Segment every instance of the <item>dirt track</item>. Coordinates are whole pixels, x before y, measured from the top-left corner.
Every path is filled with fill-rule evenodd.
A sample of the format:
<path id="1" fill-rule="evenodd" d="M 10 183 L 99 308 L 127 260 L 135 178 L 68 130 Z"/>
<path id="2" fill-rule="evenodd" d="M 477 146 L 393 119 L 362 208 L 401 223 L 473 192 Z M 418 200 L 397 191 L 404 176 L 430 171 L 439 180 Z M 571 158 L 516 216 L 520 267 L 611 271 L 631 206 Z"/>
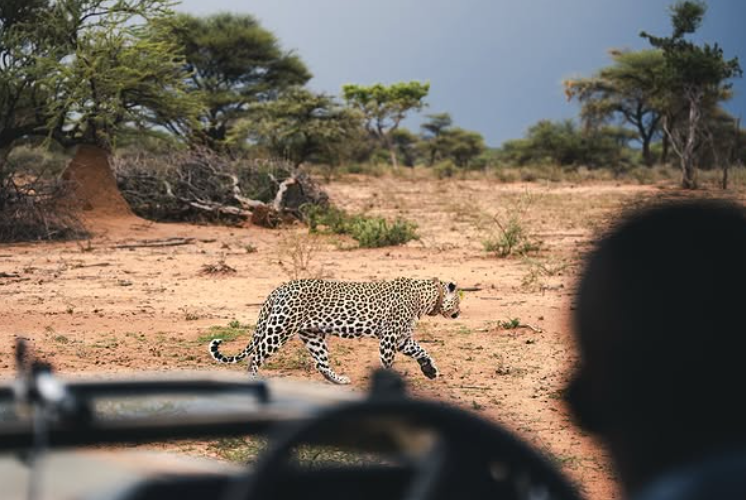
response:
<path id="1" fill-rule="evenodd" d="M 346 209 L 418 221 L 422 238 L 403 247 L 350 251 L 351 242 L 333 236 L 310 242 L 303 227 L 280 230 L 154 224 L 133 218 L 97 220 L 97 235 L 88 242 L 0 246 L 0 271 L 18 276 L 0 279 L 0 378 L 12 376 L 12 339 L 18 335 L 31 340 L 35 350 L 62 372 L 196 369 L 213 370 L 242 370 L 246 367 L 213 365 L 205 349 L 211 326 L 226 327 L 232 320 L 253 325 L 265 295 L 292 274 L 291 251 L 310 247 L 315 250 L 310 259 L 311 272 L 340 280 L 388 279 L 400 276 L 447 279 L 482 290 L 465 295 L 459 320 L 426 317 L 415 335 L 432 354 L 443 376 L 434 382 L 424 378 L 413 361 L 399 357 L 395 365 L 418 395 L 435 397 L 458 404 L 510 426 L 529 441 L 550 451 L 568 473 L 580 482 L 589 498 L 615 498 L 609 465 L 590 439 L 575 431 L 559 398 L 573 354 L 569 325 L 572 288 L 581 257 L 613 211 L 626 202 L 655 193 L 656 188 L 606 185 L 580 186 L 504 185 L 483 181 L 418 181 L 410 179 L 352 177 L 326 186 L 334 201 Z M 528 206 L 521 221 L 542 244 L 542 250 L 529 261 L 520 258 L 500 259 L 486 255 L 480 243 L 490 226 L 488 216 L 522 204 Z M 337 372 L 352 377 L 354 387 L 365 388 L 368 370 L 378 365 L 375 342 L 331 339 L 332 362 Z M 293 339 L 266 367 L 263 374 L 320 380 L 300 342 Z M 122 245 L 175 237 L 192 239 L 179 246 L 116 248 Z M 222 261 L 236 270 L 234 274 L 201 274 L 202 267 Z M 248 337 L 244 334 L 222 346 L 229 353 L 244 346 Z M 501 323 L 515 318 L 535 328 L 506 329 Z"/>

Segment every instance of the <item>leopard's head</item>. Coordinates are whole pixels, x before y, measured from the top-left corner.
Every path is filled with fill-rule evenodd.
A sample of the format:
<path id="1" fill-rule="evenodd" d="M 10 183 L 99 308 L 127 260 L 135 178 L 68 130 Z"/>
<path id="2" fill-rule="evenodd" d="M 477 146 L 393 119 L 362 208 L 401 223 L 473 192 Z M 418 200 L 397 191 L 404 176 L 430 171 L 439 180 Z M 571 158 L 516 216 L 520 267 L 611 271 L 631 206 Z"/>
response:
<path id="1" fill-rule="evenodd" d="M 457 284 L 453 282 L 444 282 L 443 285 L 444 288 L 443 293 L 444 293 L 440 312 L 444 317 L 454 319 L 458 317 L 460 313 L 460 304 L 461 292 L 458 288 Z"/>

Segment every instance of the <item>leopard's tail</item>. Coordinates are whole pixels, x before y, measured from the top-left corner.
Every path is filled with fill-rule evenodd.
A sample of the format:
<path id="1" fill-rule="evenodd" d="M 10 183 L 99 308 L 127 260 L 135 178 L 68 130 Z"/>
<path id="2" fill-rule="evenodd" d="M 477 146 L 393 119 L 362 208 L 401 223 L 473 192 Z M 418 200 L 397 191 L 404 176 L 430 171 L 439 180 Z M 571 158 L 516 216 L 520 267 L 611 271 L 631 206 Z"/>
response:
<path id="1" fill-rule="evenodd" d="M 224 341 L 221 339 L 213 339 L 209 345 L 209 351 L 211 355 L 217 362 L 224 363 L 236 363 L 251 355 L 253 352 L 257 343 L 262 339 L 265 333 L 267 320 L 275 299 L 273 295 L 271 295 L 265 302 L 260 312 L 255 331 L 251 341 L 240 353 L 234 356 L 226 356 L 219 352 L 219 345 Z"/>
<path id="2" fill-rule="evenodd" d="M 223 363 L 236 363 L 241 360 L 252 354 L 254 349 L 254 343 L 253 339 L 238 355 L 232 356 L 226 356 L 219 352 L 219 346 L 222 342 L 222 339 L 213 339 L 209 345 L 209 351 L 212 357 L 217 361 Z"/>

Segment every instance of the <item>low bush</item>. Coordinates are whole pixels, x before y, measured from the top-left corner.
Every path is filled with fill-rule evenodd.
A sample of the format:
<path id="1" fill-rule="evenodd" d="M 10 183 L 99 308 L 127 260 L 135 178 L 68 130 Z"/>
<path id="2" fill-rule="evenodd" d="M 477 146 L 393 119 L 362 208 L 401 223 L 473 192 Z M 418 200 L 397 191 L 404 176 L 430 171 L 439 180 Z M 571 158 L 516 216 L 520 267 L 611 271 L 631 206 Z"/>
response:
<path id="1" fill-rule="evenodd" d="M 370 217 L 362 215 L 350 215 L 342 209 L 331 207 L 306 206 L 303 211 L 305 218 L 311 232 L 350 235 L 362 248 L 374 248 L 400 245 L 419 238 L 416 224 L 400 218 L 395 219 L 392 223 L 381 217 Z"/>
<path id="2" fill-rule="evenodd" d="M 502 222 L 495 218 L 495 225 L 497 229 L 483 241 L 484 248 L 488 253 L 492 253 L 499 257 L 508 257 L 512 255 L 517 255 L 524 256 L 537 251 L 540 249 L 540 244 L 531 239 L 520 220 L 516 217 L 510 217 L 507 221 Z"/>
<path id="3" fill-rule="evenodd" d="M 354 216 L 350 225 L 350 234 L 363 248 L 375 248 L 389 246 L 396 246 L 404 244 L 412 240 L 418 239 L 416 224 L 410 222 L 400 218 L 395 219 L 391 224 L 385 218 L 373 217 Z"/>

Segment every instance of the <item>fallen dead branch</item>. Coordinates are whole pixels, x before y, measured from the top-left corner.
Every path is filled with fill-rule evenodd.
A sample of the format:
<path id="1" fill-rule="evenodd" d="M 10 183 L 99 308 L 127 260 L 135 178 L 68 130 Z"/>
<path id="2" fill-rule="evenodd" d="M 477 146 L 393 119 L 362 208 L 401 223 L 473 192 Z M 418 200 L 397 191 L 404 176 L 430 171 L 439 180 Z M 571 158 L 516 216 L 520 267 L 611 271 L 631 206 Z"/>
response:
<path id="1" fill-rule="evenodd" d="M 20 275 L 16 273 L 12 273 L 0 272 L 0 278 L 16 278 L 20 277 Z"/>
<path id="2" fill-rule="evenodd" d="M 301 220 L 302 216 L 300 208 L 303 204 L 322 205 L 328 204 L 328 196 L 316 186 L 307 174 L 281 162 L 250 160 L 231 160 L 208 151 L 191 151 L 159 156 L 141 154 L 133 156 L 114 158 L 113 163 L 119 188 L 127 201 L 138 215 L 155 220 L 178 221 L 204 221 L 234 224 L 250 220 L 255 224 L 274 227 L 289 219 Z"/>

